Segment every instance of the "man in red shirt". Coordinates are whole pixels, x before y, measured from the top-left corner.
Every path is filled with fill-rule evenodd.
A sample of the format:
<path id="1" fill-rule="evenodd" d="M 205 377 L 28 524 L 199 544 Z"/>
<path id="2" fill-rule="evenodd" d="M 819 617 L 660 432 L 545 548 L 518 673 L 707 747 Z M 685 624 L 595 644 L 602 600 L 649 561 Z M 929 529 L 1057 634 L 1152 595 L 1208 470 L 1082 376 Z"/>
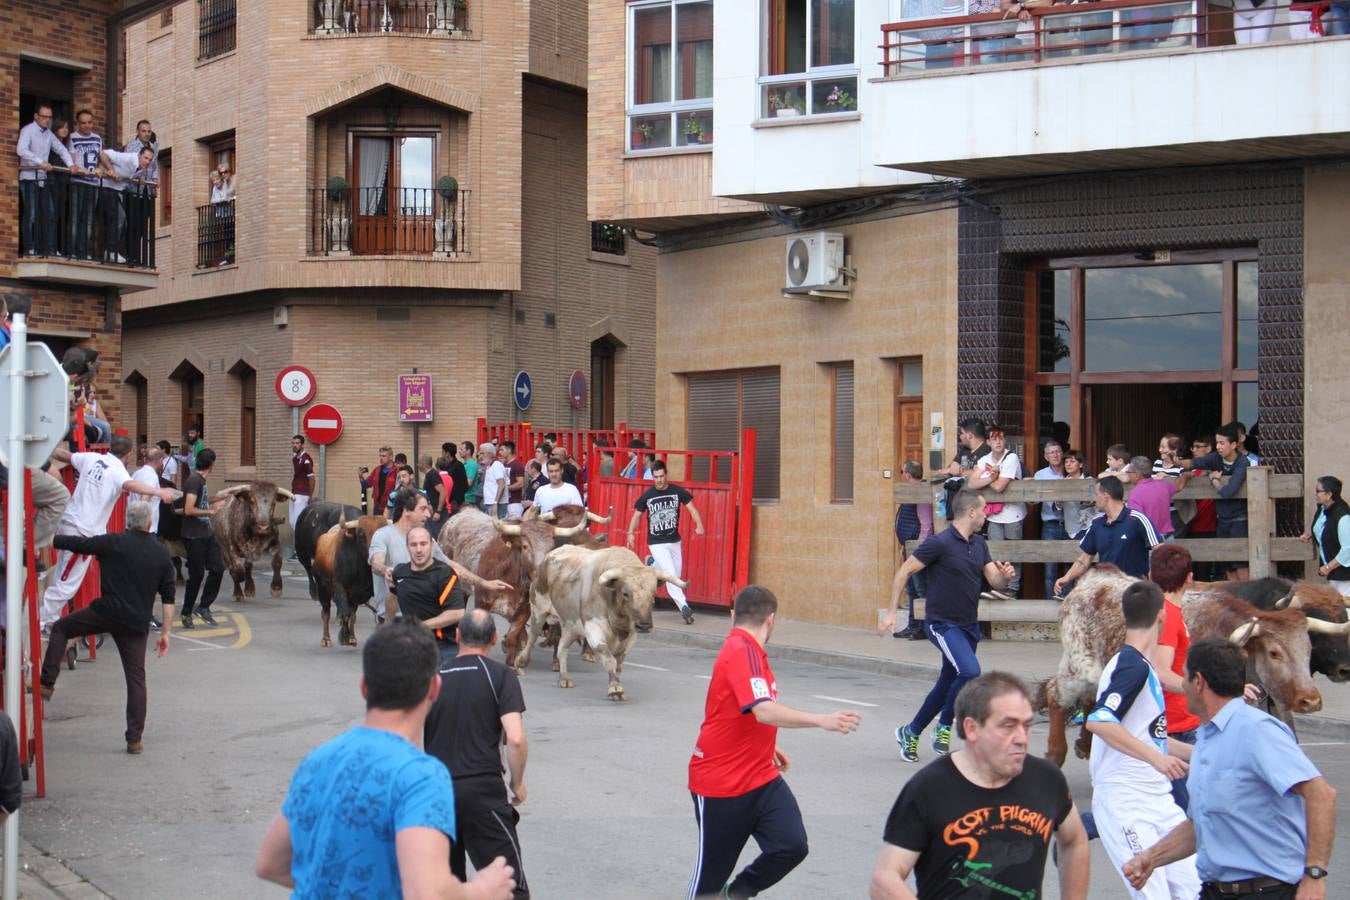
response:
<path id="1" fill-rule="evenodd" d="M 739 592 L 734 601 L 733 628 L 715 662 L 705 704 L 705 716 L 689 767 L 689 782 L 699 833 L 699 847 L 689 897 L 753 897 L 780 881 L 807 856 L 807 839 L 797 802 L 782 776 L 790 762 L 776 743 L 777 728 L 819 728 L 845 734 L 857 729 L 861 716 L 852 710 L 819 715 L 798 711 L 777 702 L 777 686 L 764 648 L 773 630 L 778 600 L 767 588 L 751 584 Z M 754 835 L 761 854 L 728 883 L 743 846 Z"/>
<path id="2" fill-rule="evenodd" d="M 1185 547 L 1172 543 L 1157 545 L 1151 553 L 1149 577 L 1164 592 L 1164 625 L 1150 659 L 1163 689 L 1167 730 L 1169 737 L 1194 746 L 1200 719 L 1189 711 L 1184 693 L 1184 676 L 1182 671 L 1191 642 L 1184 622 L 1180 605 L 1181 597 L 1193 581 L 1191 555 Z M 1172 781 L 1172 794 L 1182 812 L 1187 810 L 1189 797 L 1186 787 L 1186 779 Z"/>
<path id="3" fill-rule="evenodd" d="M 314 462 L 311 456 L 305 449 L 305 437 L 297 433 L 292 439 L 293 455 L 292 460 L 293 474 L 290 490 L 294 496 L 289 502 L 289 520 L 293 535 L 299 516 L 310 502 L 315 478 Z"/>

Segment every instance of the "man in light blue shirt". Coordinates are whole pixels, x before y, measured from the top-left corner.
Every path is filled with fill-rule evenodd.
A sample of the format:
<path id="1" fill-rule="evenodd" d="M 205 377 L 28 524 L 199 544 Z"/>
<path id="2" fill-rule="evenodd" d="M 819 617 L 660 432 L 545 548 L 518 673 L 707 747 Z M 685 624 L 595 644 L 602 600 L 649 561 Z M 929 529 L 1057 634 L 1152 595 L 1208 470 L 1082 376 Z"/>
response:
<path id="1" fill-rule="evenodd" d="M 1140 890 L 1155 869 L 1193 853 L 1202 883 L 1201 900 L 1241 894 L 1280 899 L 1320 900 L 1326 896 L 1326 878 L 1334 834 L 1336 793 L 1299 748 L 1290 730 L 1281 722 L 1242 701 L 1247 657 L 1239 648 L 1227 641 L 1206 640 L 1192 644 L 1187 658 L 1184 687 L 1189 710 L 1201 718 L 1189 774 L 1189 819 L 1121 867 L 1131 885 Z"/>
<path id="2" fill-rule="evenodd" d="M 82 174 L 84 170 L 76 164 L 67 148 L 51 132 L 52 110 L 50 104 L 39 104 L 35 110 L 33 120 L 21 129 L 16 147 L 20 168 L 19 176 L 22 207 L 21 232 L 22 253 L 27 256 L 45 256 L 57 251 L 57 213 L 51 193 L 47 189 L 47 173 L 51 171 L 50 155 L 53 151 L 73 173 Z M 39 210 L 42 216 L 41 235 L 35 236 L 34 231 L 39 225 Z"/>

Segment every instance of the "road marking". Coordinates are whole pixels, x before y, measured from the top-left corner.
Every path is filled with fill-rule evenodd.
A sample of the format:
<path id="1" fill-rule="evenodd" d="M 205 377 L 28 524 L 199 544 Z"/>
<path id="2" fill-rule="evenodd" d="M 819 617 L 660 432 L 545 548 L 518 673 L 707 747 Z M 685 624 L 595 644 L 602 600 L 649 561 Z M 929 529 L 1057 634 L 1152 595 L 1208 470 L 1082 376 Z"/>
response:
<path id="1" fill-rule="evenodd" d="M 248 645 L 252 639 L 251 627 L 243 614 L 237 611 L 221 611 L 218 618 L 226 623 L 226 627 L 194 629 L 194 636 L 190 637 L 183 634 L 181 629 L 173 632 L 171 637 L 183 639 L 202 646 L 188 650 L 209 649 L 240 649 Z M 211 643 L 204 638 L 236 637 L 233 643 L 228 645 Z"/>
<path id="2" fill-rule="evenodd" d="M 628 666 L 657 671 L 669 671 L 669 669 L 661 667 L 636 663 L 627 660 L 624 665 Z"/>
<path id="3" fill-rule="evenodd" d="M 202 649 L 219 650 L 229 649 L 226 647 L 176 633 L 171 634 L 171 641 L 178 640 L 183 640 L 203 645 L 201 647 L 193 648 L 189 648 L 189 652 Z"/>
<path id="4" fill-rule="evenodd" d="M 712 677 L 711 675 L 697 675 L 694 677 L 701 679 L 710 681 Z"/>
<path id="5" fill-rule="evenodd" d="M 232 636 L 235 632 L 234 628 L 223 627 L 219 628 L 211 628 L 203 629 L 194 627 L 193 632 L 195 639 L 202 639 L 215 637 Z M 178 636 L 178 632 L 174 631 L 174 636 Z"/>
<path id="6" fill-rule="evenodd" d="M 826 695 L 812 695 L 814 699 L 819 699 L 864 707 L 879 708 L 878 704 L 871 703 Z"/>

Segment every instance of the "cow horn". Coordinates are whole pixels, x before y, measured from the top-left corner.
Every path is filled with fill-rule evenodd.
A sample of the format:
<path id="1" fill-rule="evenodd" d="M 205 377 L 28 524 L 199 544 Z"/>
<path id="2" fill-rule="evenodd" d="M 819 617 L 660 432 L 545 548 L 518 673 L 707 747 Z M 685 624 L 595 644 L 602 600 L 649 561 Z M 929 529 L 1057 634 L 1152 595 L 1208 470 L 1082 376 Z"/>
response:
<path id="1" fill-rule="evenodd" d="M 295 495 L 291 491 L 278 487 L 276 490 L 276 495 L 289 501 L 295 499 Z"/>
<path id="2" fill-rule="evenodd" d="M 614 567 L 603 571 L 597 579 L 597 583 L 600 587 L 605 588 L 622 577 L 623 571 L 621 567 Z"/>
<path id="3" fill-rule="evenodd" d="M 1284 595 L 1278 599 L 1274 605 L 1274 610 L 1282 610 L 1288 608 L 1297 608 L 1301 607 L 1301 601 L 1295 595 L 1296 589 L 1296 585 L 1291 585 L 1289 591 Z"/>
<path id="4" fill-rule="evenodd" d="M 1261 631 L 1259 619 L 1253 616 L 1249 621 L 1242 624 L 1235 628 L 1228 638 L 1229 641 L 1235 644 L 1239 647 L 1243 647 L 1250 640 L 1260 635 Z"/>
<path id="5" fill-rule="evenodd" d="M 522 533 L 522 527 L 518 524 L 509 524 L 497 519 L 492 519 L 493 525 L 499 534 L 509 537 L 519 537 Z"/>
<path id="6" fill-rule="evenodd" d="M 609 515 L 602 517 L 587 509 L 586 516 L 590 522 L 598 524 L 608 524 L 612 521 L 614 510 L 611 505 Z"/>
<path id="7" fill-rule="evenodd" d="M 250 485 L 246 484 L 238 484 L 222 490 L 215 494 L 216 498 L 222 498 L 235 495 L 246 492 L 250 490 Z"/>
<path id="8" fill-rule="evenodd" d="M 668 572 L 658 569 L 656 572 L 658 582 L 664 582 L 673 585 L 678 588 L 683 589 L 688 586 L 688 582 L 683 580 L 676 576 Z"/>
<path id="9" fill-rule="evenodd" d="M 340 510 L 340 516 L 338 524 L 339 528 L 345 530 L 347 526 L 347 521 L 345 517 L 345 507 Z"/>
<path id="10" fill-rule="evenodd" d="M 1317 633 L 1335 635 L 1343 635 L 1350 634 L 1350 621 L 1343 623 L 1336 623 L 1330 622 L 1320 619 L 1309 617 L 1307 623 L 1309 633 Z"/>
<path id="11" fill-rule="evenodd" d="M 555 537 L 572 537 L 577 535 L 587 528 L 588 522 L 584 519 L 571 527 L 552 526 Z"/>
<path id="12" fill-rule="evenodd" d="M 537 515 L 537 517 L 540 521 L 549 522 L 556 521 L 556 514 L 552 511 L 548 511 Z"/>

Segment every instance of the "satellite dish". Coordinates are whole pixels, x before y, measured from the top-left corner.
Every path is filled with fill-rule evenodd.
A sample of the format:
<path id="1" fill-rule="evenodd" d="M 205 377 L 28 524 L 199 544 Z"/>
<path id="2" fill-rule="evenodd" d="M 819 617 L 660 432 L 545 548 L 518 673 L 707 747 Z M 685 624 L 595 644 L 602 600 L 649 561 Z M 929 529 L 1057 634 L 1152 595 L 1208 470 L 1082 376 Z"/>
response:
<path id="1" fill-rule="evenodd" d="M 809 272 L 810 264 L 810 255 L 806 241 L 800 238 L 793 241 L 788 252 L 788 273 L 790 282 L 794 286 L 799 286 L 805 283 Z"/>

